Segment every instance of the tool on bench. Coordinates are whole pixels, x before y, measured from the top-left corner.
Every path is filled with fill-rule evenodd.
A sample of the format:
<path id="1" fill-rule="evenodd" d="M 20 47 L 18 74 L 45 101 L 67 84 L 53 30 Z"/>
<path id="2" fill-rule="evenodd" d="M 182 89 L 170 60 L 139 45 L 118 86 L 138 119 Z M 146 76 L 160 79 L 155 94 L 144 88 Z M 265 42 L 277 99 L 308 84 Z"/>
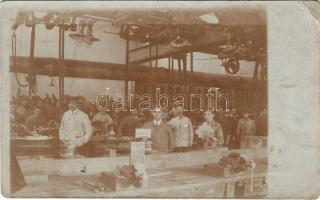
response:
<path id="1" fill-rule="evenodd" d="M 98 189 L 91 186 L 87 184 L 82 181 L 77 181 L 75 182 L 76 184 L 77 185 L 81 187 L 84 187 L 96 193 L 100 191 Z"/>
<path id="2" fill-rule="evenodd" d="M 105 187 L 101 184 L 97 183 L 94 183 L 86 179 L 81 179 L 81 180 L 76 182 L 77 185 L 86 187 L 87 188 L 91 190 L 96 193 L 102 191 L 106 191 Z"/>
<path id="3" fill-rule="evenodd" d="M 172 172 L 160 172 L 162 173 L 149 174 L 148 177 L 153 177 L 167 175 L 172 174 Z"/>

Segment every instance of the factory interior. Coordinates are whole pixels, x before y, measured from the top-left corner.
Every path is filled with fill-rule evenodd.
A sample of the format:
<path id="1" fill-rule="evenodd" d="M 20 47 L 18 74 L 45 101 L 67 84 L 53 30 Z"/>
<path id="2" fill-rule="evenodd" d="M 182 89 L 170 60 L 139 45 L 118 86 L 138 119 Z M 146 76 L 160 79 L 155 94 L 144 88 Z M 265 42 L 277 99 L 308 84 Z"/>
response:
<path id="1" fill-rule="evenodd" d="M 11 34 L 10 67 L 11 90 L 10 101 L 10 183 L 11 197 L 96 197 L 209 198 L 265 198 L 268 194 L 267 176 L 268 172 L 268 81 L 267 12 L 262 6 L 213 6 L 199 9 L 172 8 L 134 9 L 127 8 L 105 9 L 44 10 L 38 9 L 28 10 L 20 9 L 12 20 Z"/>

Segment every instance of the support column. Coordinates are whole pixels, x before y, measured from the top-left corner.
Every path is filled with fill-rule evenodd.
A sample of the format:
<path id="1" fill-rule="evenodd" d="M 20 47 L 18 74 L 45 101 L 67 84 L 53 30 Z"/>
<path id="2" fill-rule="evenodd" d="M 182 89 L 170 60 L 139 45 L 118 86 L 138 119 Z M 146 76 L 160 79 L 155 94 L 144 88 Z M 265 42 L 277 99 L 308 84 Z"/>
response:
<path id="1" fill-rule="evenodd" d="M 190 66 L 191 78 L 190 82 L 191 86 L 192 89 L 193 85 L 193 52 L 191 52 L 190 55 Z"/>
<path id="2" fill-rule="evenodd" d="M 61 27 L 59 27 L 59 91 L 60 109 L 60 113 L 62 117 L 64 106 L 63 108 L 64 104 L 64 68 L 63 64 L 64 56 L 64 29 Z"/>
<path id="3" fill-rule="evenodd" d="M 256 60 L 255 63 L 254 72 L 253 77 L 254 81 L 258 81 L 259 79 L 259 71 L 260 61 Z"/>
<path id="4" fill-rule="evenodd" d="M 126 42 L 126 70 L 125 85 L 125 100 L 127 104 L 128 96 L 128 87 L 129 71 L 129 40 L 127 37 Z"/>
<path id="5" fill-rule="evenodd" d="M 193 94 L 193 52 L 191 52 L 190 55 L 190 80 L 188 80 L 190 84 L 189 87 L 189 97 L 192 92 Z M 191 107 L 193 107 L 193 105 L 188 105 Z"/>
<path id="6" fill-rule="evenodd" d="M 34 55 L 35 39 L 35 28 L 36 28 L 35 24 L 33 25 L 32 26 L 31 33 L 30 50 L 30 64 L 29 81 L 29 96 L 31 96 L 34 92 L 35 82 L 36 78 L 34 73 L 33 71 L 34 59 Z"/>
<path id="7" fill-rule="evenodd" d="M 174 60 L 172 56 L 171 59 L 171 80 L 173 85 L 175 81 L 174 80 Z"/>

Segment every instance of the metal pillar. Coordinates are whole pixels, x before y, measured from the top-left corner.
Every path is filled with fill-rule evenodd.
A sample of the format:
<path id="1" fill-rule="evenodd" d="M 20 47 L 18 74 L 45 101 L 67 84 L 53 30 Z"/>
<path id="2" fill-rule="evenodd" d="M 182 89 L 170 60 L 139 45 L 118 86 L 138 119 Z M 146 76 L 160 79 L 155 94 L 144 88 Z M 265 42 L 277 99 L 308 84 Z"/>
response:
<path id="1" fill-rule="evenodd" d="M 129 71 L 129 40 L 127 37 L 126 42 L 126 70 L 125 85 L 125 99 L 127 103 L 128 100 L 128 87 Z"/>
<path id="2" fill-rule="evenodd" d="M 65 42 L 64 36 L 65 38 L 64 29 L 61 27 L 59 27 L 59 91 L 60 109 L 60 113 L 62 114 L 64 110 L 63 111 L 64 107 L 64 68 L 63 64 L 64 56 L 64 40 Z"/>
<path id="3" fill-rule="evenodd" d="M 35 75 L 33 71 L 34 59 L 34 55 L 35 39 L 35 24 L 32 25 L 31 33 L 30 50 L 30 64 L 29 81 L 29 96 L 31 96 L 34 91 L 35 83 Z"/>
<path id="4" fill-rule="evenodd" d="M 144 91 L 146 92 L 150 92 L 150 94 L 153 94 L 153 90 L 154 86 L 153 88 L 152 78 L 153 80 L 152 76 L 153 78 L 152 65 L 152 60 L 150 60 L 149 63 L 149 78 L 148 82 L 149 81 L 147 89 L 149 91 Z M 152 44 L 150 40 L 149 45 L 149 55 L 150 59 L 152 55 L 152 46 L 151 46 Z"/>
<path id="5" fill-rule="evenodd" d="M 181 62 L 181 58 L 178 57 L 178 64 L 179 78 L 179 83 L 181 86 L 182 82 L 182 75 Z"/>
<path id="6" fill-rule="evenodd" d="M 149 42 L 149 56 L 151 59 L 152 53 L 151 42 Z M 151 70 L 152 66 L 152 60 L 150 60 L 149 63 L 149 67 Z"/>
<path id="7" fill-rule="evenodd" d="M 190 65 L 191 79 L 190 81 L 191 85 L 191 89 L 193 86 L 193 52 L 191 52 L 190 55 Z"/>
<path id="8" fill-rule="evenodd" d="M 155 78 L 154 76 L 155 80 L 156 85 L 158 81 L 157 71 L 158 73 L 158 57 L 155 61 Z M 156 47 L 156 56 L 158 56 L 158 44 Z"/>
<path id="9" fill-rule="evenodd" d="M 188 79 L 189 85 L 189 97 L 193 92 L 193 52 L 191 52 L 190 55 L 190 80 L 188 77 L 189 81 Z M 191 107 L 193 107 L 193 105 L 188 105 Z"/>
<path id="10" fill-rule="evenodd" d="M 187 82 L 187 54 L 186 52 L 182 59 L 183 63 L 183 77 L 182 75 L 183 79 L 182 79 L 184 83 L 186 80 Z"/>
<path id="11" fill-rule="evenodd" d="M 168 84 L 168 91 L 170 97 L 172 94 L 171 89 L 172 91 L 172 87 L 171 72 L 171 57 L 168 57 L 168 77 L 169 77 L 168 81 L 169 79 Z"/>
<path id="12" fill-rule="evenodd" d="M 171 57 L 171 80 L 173 85 L 175 83 L 174 74 L 174 59 L 175 58 Z"/>
<path id="13" fill-rule="evenodd" d="M 171 57 L 168 57 L 168 72 L 169 82 L 171 82 Z"/>
<path id="14" fill-rule="evenodd" d="M 158 45 L 156 47 L 156 57 L 158 57 Z M 157 69 L 158 65 L 158 58 L 156 60 L 156 65 L 155 63 Z"/>
<path id="15" fill-rule="evenodd" d="M 254 81 L 258 81 L 259 79 L 259 68 L 260 62 L 261 61 L 257 60 L 256 59 L 254 69 L 254 73 L 253 77 Z"/>

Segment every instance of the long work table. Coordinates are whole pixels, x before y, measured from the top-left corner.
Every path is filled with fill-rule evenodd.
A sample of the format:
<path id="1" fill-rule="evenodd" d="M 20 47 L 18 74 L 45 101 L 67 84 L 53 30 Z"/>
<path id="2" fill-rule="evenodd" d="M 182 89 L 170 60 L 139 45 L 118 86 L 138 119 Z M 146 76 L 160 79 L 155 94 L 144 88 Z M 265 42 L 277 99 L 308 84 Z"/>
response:
<path id="1" fill-rule="evenodd" d="M 131 187 L 116 191 L 106 191 L 94 192 L 77 184 L 77 181 L 84 178 L 94 182 L 99 182 L 100 172 L 111 172 L 117 169 L 117 166 L 129 165 L 129 156 L 89 158 L 59 159 L 47 158 L 33 158 L 17 157 L 24 177 L 29 171 L 40 171 L 49 178 L 45 183 L 37 185 L 28 185 L 24 188 L 13 195 L 15 197 L 187 197 L 214 197 L 219 198 L 239 196 L 239 185 L 245 186 L 243 190 L 247 191 L 243 197 L 249 197 L 248 194 L 253 195 L 264 195 L 266 191 L 265 187 L 261 188 L 261 184 L 264 180 L 267 172 L 267 152 L 266 148 L 253 149 L 229 150 L 226 148 L 218 148 L 214 150 L 200 150 L 180 153 L 156 154 L 145 155 L 145 165 L 149 179 L 146 187 L 139 188 Z M 204 164 L 211 163 L 217 163 L 221 157 L 232 152 L 236 152 L 244 156 L 248 160 L 252 159 L 256 161 L 257 166 L 254 170 L 253 179 L 260 182 L 259 186 L 248 192 L 248 181 L 250 178 L 250 172 L 246 171 L 236 176 L 228 177 L 215 177 L 204 173 Z"/>

